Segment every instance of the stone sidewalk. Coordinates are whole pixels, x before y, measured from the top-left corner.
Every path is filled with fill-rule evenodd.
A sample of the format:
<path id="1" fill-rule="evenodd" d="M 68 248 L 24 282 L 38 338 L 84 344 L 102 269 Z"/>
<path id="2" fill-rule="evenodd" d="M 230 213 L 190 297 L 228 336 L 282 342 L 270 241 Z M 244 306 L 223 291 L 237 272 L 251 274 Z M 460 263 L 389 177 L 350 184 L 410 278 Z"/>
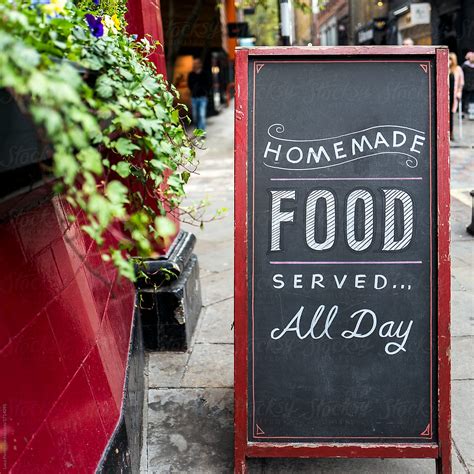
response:
<path id="1" fill-rule="evenodd" d="M 200 263 L 204 305 L 191 349 L 186 353 L 154 353 L 148 355 L 148 388 L 146 404 L 144 434 L 146 442 L 143 449 L 142 472 L 155 473 L 227 473 L 233 470 L 233 255 L 233 109 L 228 109 L 209 121 L 207 149 L 199 153 L 201 163 L 198 176 L 193 176 L 187 190 L 192 201 L 208 197 L 212 201 L 211 210 L 226 207 L 230 210 L 224 219 L 206 224 L 204 230 L 188 228 L 198 236 L 196 250 Z M 474 186 L 474 150 L 455 149 L 452 156 L 453 180 L 452 224 L 453 292 L 452 302 L 453 362 L 453 436 L 454 440 L 453 463 L 455 473 L 474 472 L 474 322 L 473 305 L 474 279 L 472 271 L 474 260 L 474 239 L 466 234 L 465 229 L 470 220 L 467 189 Z M 370 460 L 358 459 L 292 460 L 264 459 L 248 461 L 251 473 L 291 473 L 295 472 L 322 473 L 435 473 L 433 460 Z"/>

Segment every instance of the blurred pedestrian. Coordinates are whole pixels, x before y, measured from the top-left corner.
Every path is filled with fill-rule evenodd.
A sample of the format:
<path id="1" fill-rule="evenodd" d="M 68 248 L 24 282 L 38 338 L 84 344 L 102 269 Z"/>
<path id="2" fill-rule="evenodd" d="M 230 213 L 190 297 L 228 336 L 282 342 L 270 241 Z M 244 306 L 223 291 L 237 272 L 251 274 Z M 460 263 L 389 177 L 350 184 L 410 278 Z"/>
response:
<path id="1" fill-rule="evenodd" d="M 454 118 L 454 114 L 458 110 L 459 102 L 462 97 L 462 93 L 464 85 L 464 76 L 462 68 L 458 64 L 457 55 L 452 51 L 449 55 L 449 84 L 450 90 L 449 94 L 450 102 L 450 139 L 454 140 L 453 130 Z"/>
<path id="2" fill-rule="evenodd" d="M 463 63 L 462 68 L 464 74 L 464 78 L 465 84 L 464 83 L 465 99 L 465 109 L 470 115 L 469 119 L 474 119 L 474 52 L 468 52 L 466 55 L 466 61 Z"/>
<path id="3" fill-rule="evenodd" d="M 192 108 L 192 115 L 193 121 L 197 128 L 202 130 L 206 130 L 206 120 L 208 96 L 211 86 L 211 81 L 209 77 L 203 69 L 202 61 L 197 58 L 193 60 L 193 69 L 188 76 L 188 86 L 191 92 Z"/>

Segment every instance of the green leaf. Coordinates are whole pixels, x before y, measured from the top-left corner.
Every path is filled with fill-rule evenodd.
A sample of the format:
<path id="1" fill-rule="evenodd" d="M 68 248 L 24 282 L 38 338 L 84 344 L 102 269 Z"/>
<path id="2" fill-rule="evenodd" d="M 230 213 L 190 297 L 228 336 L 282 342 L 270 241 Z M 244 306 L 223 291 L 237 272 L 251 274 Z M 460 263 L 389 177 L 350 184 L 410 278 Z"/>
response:
<path id="1" fill-rule="evenodd" d="M 63 121 L 61 115 L 55 110 L 49 107 L 37 106 L 32 106 L 30 110 L 35 121 L 41 124 L 45 127 L 47 132 L 51 136 L 63 132 Z"/>
<path id="2" fill-rule="evenodd" d="M 112 180 L 114 181 L 110 181 L 106 187 L 105 195 L 107 196 L 112 203 L 123 204 L 128 202 L 128 196 L 127 198 L 128 191 L 127 187 L 117 180 Z"/>
<path id="3" fill-rule="evenodd" d="M 117 152 L 121 155 L 126 156 L 132 156 L 134 151 L 139 150 L 139 147 L 136 145 L 130 140 L 123 137 L 122 137 L 117 140 L 118 141 L 113 142 L 113 146 Z"/>
<path id="4" fill-rule="evenodd" d="M 166 164 L 161 161 L 157 159 L 153 159 L 151 160 L 150 161 L 150 165 L 157 170 L 161 172 L 162 172 L 167 169 L 167 168 Z"/>
<path id="5" fill-rule="evenodd" d="M 79 152 L 77 156 L 83 167 L 87 170 L 97 175 L 101 174 L 103 171 L 102 158 L 99 152 L 95 148 L 90 147 L 83 149 Z"/>
<path id="6" fill-rule="evenodd" d="M 131 129 L 137 125 L 137 119 L 131 112 L 127 111 L 117 116 L 113 121 L 113 123 L 120 126 L 120 127 L 124 132 L 128 132 Z"/>
<path id="7" fill-rule="evenodd" d="M 118 163 L 117 163 L 115 167 L 115 171 L 123 178 L 127 178 L 130 174 L 130 165 L 128 162 L 122 161 Z"/>
<path id="8" fill-rule="evenodd" d="M 35 50 L 27 46 L 20 42 L 16 42 L 12 47 L 11 58 L 16 65 L 25 70 L 30 70 L 34 69 L 38 65 L 40 61 L 40 57 L 39 53 Z"/>
<path id="9" fill-rule="evenodd" d="M 191 173 L 187 171 L 183 171 L 181 174 L 182 180 L 185 182 L 183 183 L 187 183 L 191 175 Z"/>
<path id="10" fill-rule="evenodd" d="M 118 269 L 120 275 L 127 278 L 133 282 L 136 280 L 135 268 L 134 263 L 131 259 L 127 259 L 120 250 L 116 249 L 112 249 L 110 253 L 112 260 Z"/>
<path id="11" fill-rule="evenodd" d="M 75 180 L 80 168 L 78 163 L 75 159 L 73 155 L 64 151 L 65 150 L 57 149 L 54 155 L 54 161 L 53 168 L 56 175 L 61 177 L 67 185 L 72 185 Z"/>
<path id="12" fill-rule="evenodd" d="M 173 236 L 176 232 L 176 225 L 173 221 L 166 217 L 162 216 L 157 216 L 154 221 L 155 227 L 157 233 L 159 237 L 165 238 Z"/>
<path id="13" fill-rule="evenodd" d="M 114 89 L 113 87 L 114 83 L 113 82 L 109 77 L 104 74 L 104 75 L 99 76 L 99 77 L 96 82 L 96 91 L 98 95 L 102 98 L 108 98 L 112 97 Z"/>

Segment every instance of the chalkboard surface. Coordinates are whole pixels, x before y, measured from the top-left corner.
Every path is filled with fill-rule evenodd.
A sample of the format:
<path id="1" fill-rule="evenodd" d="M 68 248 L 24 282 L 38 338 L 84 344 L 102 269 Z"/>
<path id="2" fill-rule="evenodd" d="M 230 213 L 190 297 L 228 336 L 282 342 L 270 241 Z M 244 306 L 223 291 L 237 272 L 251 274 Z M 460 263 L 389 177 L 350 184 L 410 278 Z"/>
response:
<path id="1" fill-rule="evenodd" d="M 414 443 L 435 442 L 437 430 L 436 383 L 436 237 L 435 217 L 436 187 L 436 125 L 433 110 L 434 64 L 425 58 L 395 59 L 287 58 L 260 57 L 249 59 L 248 246 L 249 297 L 248 302 L 248 440 L 278 443 L 344 442 Z"/>

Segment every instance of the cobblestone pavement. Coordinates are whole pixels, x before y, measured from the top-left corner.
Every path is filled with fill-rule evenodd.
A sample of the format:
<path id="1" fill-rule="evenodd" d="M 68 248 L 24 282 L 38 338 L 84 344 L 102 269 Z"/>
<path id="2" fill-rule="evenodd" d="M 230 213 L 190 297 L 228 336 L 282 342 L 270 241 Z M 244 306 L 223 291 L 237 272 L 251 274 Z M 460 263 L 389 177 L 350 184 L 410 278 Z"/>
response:
<path id="1" fill-rule="evenodd" d="M 204 305 L 191 349 L 186 353 L 153 353 L 148 356 L 148 389 L 145 414 L 145 443 L 142 461 L 142 471 L 152 473 L 184 472 L 188 473 L 225 473 L 233 470 L 233 331 L 233 124 L 232 109 L 228 109 L 209 121 L 207 148 L 199 153 L 201 163 L 198 176 L 193 176 L 187 190 L 192 201 L 207 197 L 212 200 L 211 211 L 225 206 L 230 210 L 224 219 L 206 224 L 203 231 L 190 228 L 197 236 L 196 252 L 200 262 Z M 474 239 L 465 232 L 465 226 L 470 223 L 471 214 L 469 190 L 474 187 L 474 150 L 463 143 L 463 148 L 457 147 L 452 150 L 452 322 L 453 465 L 455 473 L 474 472 L 474 279 L 472 270 L 474 261 Z M 292 473 L 296 472 L 327 473 L 435 473 L 435 465 L 433 460 L 371 460 L 355 459 L 343 460 L 266 459 L 249 461 L 250 473 Z M 474 123 L 464 121 L 464 137 L 474 137 Z"/>

